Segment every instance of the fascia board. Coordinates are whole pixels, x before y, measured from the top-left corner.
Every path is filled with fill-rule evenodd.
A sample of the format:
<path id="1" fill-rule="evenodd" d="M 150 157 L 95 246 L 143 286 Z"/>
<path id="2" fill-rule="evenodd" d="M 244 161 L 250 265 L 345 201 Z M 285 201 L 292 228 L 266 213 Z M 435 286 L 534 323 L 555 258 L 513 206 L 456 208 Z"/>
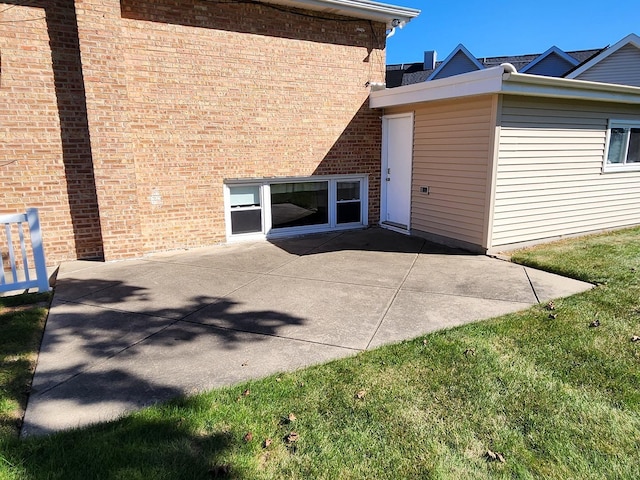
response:
<path id="1" fill-rule="evenodd" d="M 411 8 L 365 0 L 262 0 L 268 3 L 270 3 L 312 10 L 321 12 L 361 18 L 385 23 L 390 27 L 393 20 L 397 18 L 403 25 L 420 14 L 420 10 Z"/>
<path id="2" fill-rule="evenodd" d="M 568 79 L 574 79 L 581 74 L 620 49 L 628 44 L 631 44 L 640 49 L 640 37 L 634 33 L 628 35 L 612 46 L 602 52 L 583 65 L 578 68 L 565 77 Z"/>
<path id="3" fill-rule="evenodd" d="M 632 104 L 640 104 L 640 87 L 577 80 L 515 73 L 504 73 L 501 93 L 518 95 L 598 101 Z"/>
<path id="4" fill-rule="evenodd" d="M 494 67 L 489 69 L 454 76 L 439 80 L 427 81 L 421 83 L 371 92 L 370 97 L 370 108 L 383 108 L 444 99 L 456 98 L 500 92 L 502 84 L 503 67 Z"/>

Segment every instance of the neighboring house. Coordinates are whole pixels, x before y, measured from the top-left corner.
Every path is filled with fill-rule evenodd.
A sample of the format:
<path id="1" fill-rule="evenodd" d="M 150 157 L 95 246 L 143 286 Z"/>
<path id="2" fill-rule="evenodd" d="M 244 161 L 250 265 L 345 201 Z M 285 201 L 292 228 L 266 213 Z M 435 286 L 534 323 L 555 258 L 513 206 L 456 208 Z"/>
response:
<path id="1" fill-rule="evenodd" d="M 48 262 L 82 258 L 121 259 L 156 251 L 202 246 L 228 240 L 363 226 L 379 217 L 381 131 L 380 114 L 367 106 L 371 85 L 383 83 L 385 36 L 392 27 L 411 21 L 420 11 L 363 0 L 273 0 L 242 2 L 191 0 L 0 0 L 0 136 L 1 214 L 20 212 L 31 206 L 39 209 Z"/>
<path id="2" fill-rule="evenodd" d="M 383 172 L 387 172 L 381 193 L 381 219 L 392 228 L 479 251 L 493 252 L 568 236 L 640 224 L 640 106 L 640 38 L 634 34 L 576 65 L 561 78 L 532 74 L 543 62 L 532 59 L 527 73 L 519 73 L 509 64 L 372 92 L 370 105 L 383 111 Z M 446 69 L 445 60 L 428 75 L 435 77 Z"/>
<path id="3" fill-rule="evenodd" d="M 459 44 L 444 61 L 437 61 L 437 53 L 433 51 L 425 51 L 423 62 L 416 63 L 387 65 L 386 87 L 391 88 L 404 85 L 408 85 L 425 81 L 446 78 L 451 76 L 494 67 L 506 63 L 510 63 L 521 73 L 525 73 L 557 77 L 562 77 L 573 71 L 575 67 L 589 61 L 597 55 L 606 50 L 606 48 L 564 52 L 555 46 L 540 54 L 534 54 L 475 58 L 464 45 Z"/>

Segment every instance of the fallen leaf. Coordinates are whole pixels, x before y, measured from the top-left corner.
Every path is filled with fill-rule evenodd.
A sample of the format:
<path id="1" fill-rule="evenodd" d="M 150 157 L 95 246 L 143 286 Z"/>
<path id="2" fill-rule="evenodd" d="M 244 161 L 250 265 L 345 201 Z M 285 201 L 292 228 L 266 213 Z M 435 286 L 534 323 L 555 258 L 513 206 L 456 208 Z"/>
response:
<path id="1" fill-rule="evenodd" d="M 487 450 L 486 454 L 485 454 L 488 459 L 491 460 L 495 460 L 497 459 L 497 455 L 492 451 L 491 450 Z"/>
<path id="2" fill-rule="evenodd" d="M 631 338 L 631 342 L 636 342 L 640 341 L 640 336 L 634 335 Z"/>
<path id="3" fill-rule="evenodd" d="M 599 327 L 600 325 L 600 321 L 598 319 L 594 319 L 589 325 L 590 329 L 591 328 Z"/>
<path id="4" fill-rule="evenodd" d="M 252 432 L 249 431 L 244 435 L 243 440 L 248 443 L 249 441 L 250 443 L 253 439 L 253 435 Z"/>
<path id="5" fill-rule="evenodd" d="M 361 390 L 357 392 L 356 391 L 355 398 L 358 399 L 363 399 L 367 393 L 366 390 Z"/>
<path id="6" fill-rule="evenodd" d="M 299 434 L 296 432 L 291 431 L 288 435 L 287 434 L 286 441 L 289 443 L 293 443 L 299 440 Z"/>
<path id="7" fill-rule="evenodd" d="M 245 397 L 250 395 L 250 391 L 251 390 L 247 389 L 242 393 L 243 397 L 244 395 Z"/>
<path id="8" fill-rule="evenodd" d="M 426 339 L 424 339 L 422 343 L 424 344 L 422 345 L 427 345 L 427 343 L 428 343 Z"/>
<path id="9" fill-rule="evenodd" d="M 294 422 L 297 418 L 293 413 L 289 413 L 288 417 L 288 421 L 290 422 Z"/>
<path id="10" fill-rule="evenodd" d="M 547 309 L 550 310 L 554 310 L 556 307 L 554 302 L 553 301 L 549 301 L 546 306 Z"/>
<path id="11" fill-rule="evenodd" d="M 557 314 L 549 314 L 548 318 L 551 319 L 555 319 L 557 318 Z"/>
<path id="12" fill-rule="evenodd" d="M 499 453 L 496 452 L 496 455 L 499 462 L 500 460 L 500 463 L 504 463 L 506 462 L 503 455 Z"/>
<path id="13" fill-rule="evenodd" d="M 475 355 L 475 349 L 469 348 L 464 351 L 464 355 L 466 356 L 473 355 L 471 356 Z"/>
<path id="14" fill-rule="evenodd" d="M 277 382 L 281 382 L 281 378 L 279 377 L 277 377 L 276 380 Z"/>
<path id="15" fill-rule="evenodd" d="M 270 438 L 266 438 L 263 443 L 263 448 L 268 448 L 272 443 L 272 439 Z"/>

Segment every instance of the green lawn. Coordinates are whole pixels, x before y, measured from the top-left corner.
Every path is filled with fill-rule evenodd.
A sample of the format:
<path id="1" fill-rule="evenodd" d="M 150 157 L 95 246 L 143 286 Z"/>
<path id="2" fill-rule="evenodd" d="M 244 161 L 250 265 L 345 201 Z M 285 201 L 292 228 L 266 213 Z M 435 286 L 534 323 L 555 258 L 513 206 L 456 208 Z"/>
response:
<path id="1" fill-rule="evenodd" d="M 452 479 L 471 478 L 640 479 L 640 343 L 630 340 L 640 333 L 640 228 L 613 233 L 561 242 L 515 253 L 516 261 L 599 284 L 587 293 L 555 301 L 552 309 L 544 304 L 515 314 L 422 337 L 327 364 L 211 392 L 151 408 L 113 423 L 21 442 L 5 432 L 0 443 L 0 478 L 120 479 L 297 478 L 419 478 Z"/>

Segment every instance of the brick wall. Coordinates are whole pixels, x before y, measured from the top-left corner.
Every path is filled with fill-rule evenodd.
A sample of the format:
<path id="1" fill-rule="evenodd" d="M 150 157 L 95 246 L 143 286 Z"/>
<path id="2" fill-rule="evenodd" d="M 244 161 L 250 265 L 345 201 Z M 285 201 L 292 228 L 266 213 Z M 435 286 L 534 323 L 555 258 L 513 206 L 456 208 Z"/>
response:
<path id="1" fill-rule="evenodd" d="M 84 222 L 98 233 L 106 260 L 130 257 L 153 251 L 207 245 L 224 240 L 223 179 L 349 173 L 370 174 L 370 222 L 378 219 L 381 128 L 379 114 L 368 109 L 368 82 L 384 81 L 384 24 L 323 14 L 258 5 L 186 0 L 75 0 L 79 46 L 75 55 L 83 60 L 84 88 L 79 94 L 86 112 L 77 124 L 91 141 L 83 155 L 93 161 L 89 181 L 74 180 L 74 184 L 95 187 L 101 218 Z M 68 244 L 48 249 L 55 259 L 76 254 L 78 237 L 72 218 L 84 216 L 71 208 L 63 178 L 70 178 L 60 137 L 60 114 L 51 59 L 46 59 L 47 23 L 40 23 L 39 68 L 45 77 L 42 98 L 36 102 L 43 115 L 42 128 L 49 132 L 47 175 L 51 175 L 52 208 L 60 218 L 42 219 L 60 223 L 55 234 Z M 34 188 L 38 181 L 16 179 L 11 183 Z M 25 116 L 23 123 L 34 129 L 33 116 Z M 46 242 L 53 240 L 45 226 Z M 4 42 L 16 43 L 9 35 Z M 15 144 L 25 145 L 24 137 Z"/>
<path id="2" fill-rule="evenodd" d="M 39 208 L 48 262 L 53 264 L 68 259 L 102 257 L 102 247 L 88 135 L 73 2 L 34 0 L 24 3 L 31 6 L 0 2 L 0 132 L 0 177 L 2 181 L 0 201 L 0 213 L 21 213 L 30 207 Z"/>

